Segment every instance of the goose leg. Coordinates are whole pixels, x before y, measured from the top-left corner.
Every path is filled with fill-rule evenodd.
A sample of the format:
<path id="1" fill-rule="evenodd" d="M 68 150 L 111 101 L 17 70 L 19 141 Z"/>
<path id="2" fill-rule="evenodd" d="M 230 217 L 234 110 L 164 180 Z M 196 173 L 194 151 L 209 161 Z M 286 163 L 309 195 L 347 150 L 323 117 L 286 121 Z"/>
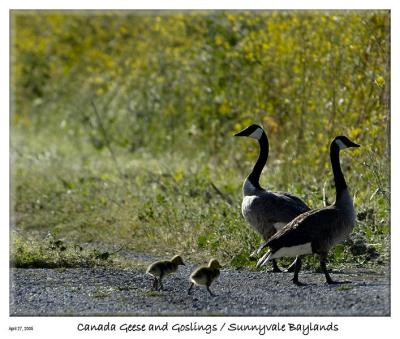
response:
<path id="1" fill-rule="evenodd" d="M 191 291 L 194 285 L 194 283 L 191 283 L 189 288 L 188 291 L 188 295 L 192 294 L 191 293 Z"/>
<path id="2" fill-rule="evenodd" d="M 320 263 L 321 271 L 324 273 L 326 280 L 327 283 L 330 284 L 335 284 L 336 282 L 332 280 L 332 279 L 329 274 L 326 267 L 326 259 L 322 257 L 321 256 Z"/>
<path id="3" fill-rule="evenodd" d="M 295 271 L 296 261 L 297 263 L 297 256 L 296 258 L 291 265 L 287 268 L 285 272 L 286 272 L 290 273 Z"/>
<path id="4" fill-rule="evenodd" d="M 320 256 L 320 265 L 321 269 L 325 276 L 327 284 L 337 284 L 352 283 L 349 281 L 343 281 L 341 282 L 332 280 L 326 267 L 327 254 L 325 254 Z"/>
<path id="5" fill-rule="evenodd" d="M 276 259 L 272 259 L 273 268 L 272 272 L 277 273 L 282 272 L 282 270 L 278 267 Z"/>
<path id="6" fill-rule="evenodd" d="M 295 267 L 294 276 L 292 280 L 295 285 L 299 286 L 303 286 L 306 284 L 299 282 L 298 278 L 298 274 L 301 268 L 301 257 L 297 257 L 295 264 Z"/>

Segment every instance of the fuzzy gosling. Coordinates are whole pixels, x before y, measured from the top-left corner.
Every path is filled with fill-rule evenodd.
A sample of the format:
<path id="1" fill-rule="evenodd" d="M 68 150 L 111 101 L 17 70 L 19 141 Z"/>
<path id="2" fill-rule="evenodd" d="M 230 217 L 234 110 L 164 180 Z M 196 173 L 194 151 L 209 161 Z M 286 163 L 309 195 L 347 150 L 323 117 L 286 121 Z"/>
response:
<path id="1" fill-rule="evenodd" d="M 188 293 L 190 296 L 192 288 L 195 284 L 199 286 L 206 286 L 207 290 L 211 296 L 215 296 L 215 294 L 211 292 L 210 287 L 211 283 L 220 275 L 220 268 L 223 268 L 216 259 L 211 259 L 208 266 L 202 266 L 196 269 L 191 273 L 190 278 L 191 284 L 189 288 Z"/>
<path id="2" fill-rule="evenodd" d="M 177 271 L 179 265 L 185 265 L 183 261 L 181 256 L 175 255 L 169 262 L 168 260 L 162 261 L 158 261 L 150 264 L 145 273 L 154 277 L 153 288 L 155 290 L 162 290 L 163 288 L 162 282 L 162 278 L 167 275 L 173 273 Z"/>

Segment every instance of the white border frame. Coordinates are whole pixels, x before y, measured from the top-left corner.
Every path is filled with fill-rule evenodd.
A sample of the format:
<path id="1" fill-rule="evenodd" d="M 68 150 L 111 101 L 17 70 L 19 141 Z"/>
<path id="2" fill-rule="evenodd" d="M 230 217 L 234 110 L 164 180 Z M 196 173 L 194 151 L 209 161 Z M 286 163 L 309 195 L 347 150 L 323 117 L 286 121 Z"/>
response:
<path id="1" fill-rule="evenodd" d="M 8 247 L 9 231 L 9 129 L 9 54 L 4 52 L 1 59 L 0 73 L 2 114 L 0 114 L 0 146 L 2 161 L 0 180 L 1 204 L 0 203 L 1 229 L 0 263 L 3 270 L 0 293 L 1 299 L 0 309 L 2 338 L 22 336 L 69 338 L 73 335 L 95 336 L 99 338 L 114 336 L 129 337 L 127 336 L 143 337 L 149 334 L 119 332 L 115 333 L 78 332 L 76 329 L 79 322 L 86 322 L 96 324 L 110 322 L 118 324 L 127 323 L 177 323 L 187 323 L 191 321 L 199 323 L 213 323 L 221 325 L 223 322 L 250 323 L 258 324 L 283 322 L 304 323 L 327 323 L 332 322 L 339 324 L 339 332 L 311 334 L 307 337 L 339 337 L 375 338 L 379 337 L 394 338 L 397 334 L 397 321 L 399 321 L 399 275 L 396 261 L 399 257 L 399 208 L 394 208 L 391 213 L 392 264 L 391 281 L 391 317 L 294 317 L 289 318 L 269 317 L 158 317 L 86 317 L 9 317 L 9 283 L 8 279 L 9 255 Z M 79 1 L 75 0 L 65 1 L 7 1 L 1 1 L 0 40 L 4 51 L 9 51 L 9 9 L 16 9 L 391 9 L 391 41 L 392 45 L 391 82 L 392 88 L 391 117 L 392 131 L 396 131 L 399 126 L 399 93 L 400 60 L 399 43 L 400 8 L 397 1 L 359 1 L 353 0 L 319 1 L 315 0 L 303 1 L 280 1 L 268 2 L 260 0 L 232 1 L 213 0 L 195 1 L 171 0 L 164 2 L 149 0 L 144 2 L 120 0 L 108 1 Z M 399 170 L 399 134 L 392 132 L 391 183 L 392 197 L 391 206 L 399 206 L 399 182 L 396 176 Z M 184 335 L 184 337 L 208 337 L 218 335 L 240 337 L 245 334 L 223 332 L 209 335 L 193 332 Z M 26 326 L 32 325 L 36 328 L 32 333 L 22 332 L 10 332 L 7 327 L 15 325 Z M 304 337 L 303 335 L 286 332 L 280 333 L 267 333 L 266 336 L 286 338 Z M 167 338 L 173 338 L 177 333 L 171 332 L 161 334 Z M 253 333 L 253 337 L 259 334 Z"/>

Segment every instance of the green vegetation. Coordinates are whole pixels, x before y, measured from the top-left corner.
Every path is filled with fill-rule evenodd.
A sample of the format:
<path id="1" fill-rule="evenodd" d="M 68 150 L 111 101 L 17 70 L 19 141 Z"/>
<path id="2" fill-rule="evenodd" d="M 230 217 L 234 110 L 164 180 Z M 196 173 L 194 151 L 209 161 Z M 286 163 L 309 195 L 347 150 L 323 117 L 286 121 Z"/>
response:
<path id="1" fill-rule="evenodd" d="M 347 291 L 353 289 L 353 286 L 352 286 L 348 284 L 344 284 L 340 285 L 337 289 L 339 291 Z"/>
<path id="2" fill-rule="evenodd" d="M 261 11 L 141 12 L 37 12 L 13 11 L 12 15 L 12 106 L 11 123 L 12 209 L 12 264 L 21 267 L 65 267 L 114 263 L 113 259 L 97 256 L 106 253 L 105 248 L 120 248 L 167 257 L 180 252 L 188 260 L 206 262 L 211 255 L 232 266 L 254 266 L 249 256 L 262 239 L 246 225 L 240 214 L 241 186 L 257 155 L 258 149 L 255 141 L 232 138 L 235 132 L 253 122 L 263 124 L 270 138 L 270 157 L 260 182 L 272 190 L 287 190 L 303 198 L 314 208 L 334 200 L 334 189 L 327 147 L 335 135 L 345 134 L 363 147 L 343 153 L 342 165 L 358 210 L 358 222 L 351 239 L 333 249 L 330 258 L 334 265 L 353 264 L 387 264 L 389 249 L 390 169 L 389 122 L 389 15 L 388 11 L 278 12 Z M 58 240 L 66 249 L 52 248 Z M 45 239 L 50 232 L 53 244 Z"/>
<path id="3" fill-rule="evenodd" d="M 41 267 L 48 268 L 86 267 L 99 266 L 106 266 L 110 264 L 110 256 L 108 252 L 100 252 L 95 249 L 90 250 L 84 248 L 79 245 L 67 245 L 61 240 L 55 240 L 50 233 L 44 240 L 40 240 L 24 236 L 13 234 L 11 248 L 11 265 L 16 267 L 31 268 Z"/>

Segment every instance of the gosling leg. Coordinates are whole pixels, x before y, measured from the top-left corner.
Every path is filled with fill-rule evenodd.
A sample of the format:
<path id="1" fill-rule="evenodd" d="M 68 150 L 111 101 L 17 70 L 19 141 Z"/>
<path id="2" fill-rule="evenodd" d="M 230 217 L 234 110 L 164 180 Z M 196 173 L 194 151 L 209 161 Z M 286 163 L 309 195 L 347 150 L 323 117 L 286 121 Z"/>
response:
<path id="1" fill-rule="evenodd" d="M 160 275 L 159 280 L 159 290 L 162 291 L 163 289 L 162 281 L 163 275 Z"/>
<path id="2" fill-rule="evenodd" d="M 210 289 L 208 284 L 207 287 L 206 285 L 207 290 L 211 296 L 215 297 L 216 296 Z"/>
<path id="3" fill-rule="evenodd" d="M 155 277 L 154 277 L 152 289 L 157 291 L 158 289 L 158 279 Z"/>

